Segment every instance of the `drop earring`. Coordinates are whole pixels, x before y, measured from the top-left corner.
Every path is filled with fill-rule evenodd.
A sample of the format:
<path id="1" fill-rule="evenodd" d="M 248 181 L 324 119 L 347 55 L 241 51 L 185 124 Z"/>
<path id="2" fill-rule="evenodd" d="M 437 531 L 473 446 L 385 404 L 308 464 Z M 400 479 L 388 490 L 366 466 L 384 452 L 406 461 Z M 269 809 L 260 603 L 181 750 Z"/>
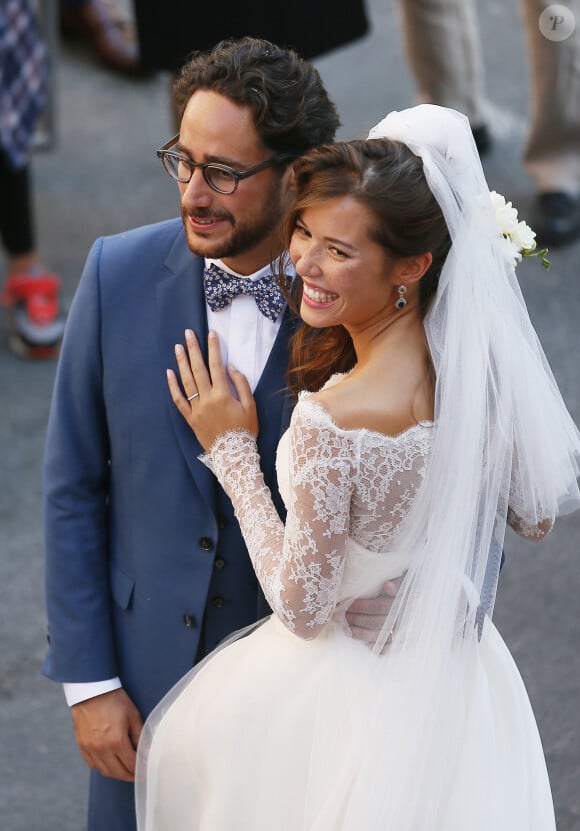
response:
<path id="1" fill-rule="evenodd" d="M 405 296 L 407 292 L 407 288 L 404 284 L 398 287 L 398 292 L 399 296 L 395 303 L 395 308 L 398 310 L 403 309 L 407 305 L 407 301 Z"/>

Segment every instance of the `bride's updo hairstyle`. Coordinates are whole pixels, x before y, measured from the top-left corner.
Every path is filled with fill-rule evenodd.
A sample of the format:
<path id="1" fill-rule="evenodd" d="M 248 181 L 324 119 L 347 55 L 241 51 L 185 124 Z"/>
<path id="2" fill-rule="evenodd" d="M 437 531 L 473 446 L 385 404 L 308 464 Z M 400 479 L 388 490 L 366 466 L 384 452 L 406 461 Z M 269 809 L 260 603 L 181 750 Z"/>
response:
<path id="1" fill-rule="evenodd" d="M 295 162 L 296 184 L 296 197 L 285 223 L 284 243 L 289 246 L 298 215 L 307 208 L 337 197 L 351 196 L 369 211 L 376 220 L 368 230 L 370 239 L 382 246 L 390 259 L 432 252 L 432 264 L 419 283 L 420 312 L 424 316 L 437 289 L 441 269 L 450 247 L 450 240 L 446 224 L 438 204 L 431 192 L 424 176 L 422 160 L 401 143 L 387 139 L 371 139 L 329 144 L 311 151 Z M 356 358 L 350 337 L 342 326 L 317 329 L 303 323 L 292 339 L 288 380 L 290 388 L 295 393 L 302 389 L 318 390 L 333 373 L 349 371 L 354 365 Z M 302 295 L 302 280 L 293 280 L 288 303 L 295 312 L 299 312 Z"/>

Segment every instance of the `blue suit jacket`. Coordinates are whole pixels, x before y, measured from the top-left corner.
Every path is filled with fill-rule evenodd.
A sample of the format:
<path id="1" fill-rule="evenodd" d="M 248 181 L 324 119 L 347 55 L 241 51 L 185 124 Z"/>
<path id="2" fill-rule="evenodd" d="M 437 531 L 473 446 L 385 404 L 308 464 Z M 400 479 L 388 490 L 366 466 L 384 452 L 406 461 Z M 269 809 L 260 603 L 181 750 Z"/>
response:
<path id="1" fill-rule="evenodd" d="M 268 613 L 230 504 L 207 468 L 197 458 L 203 450 L 168 396 L 165 369 L 175 365 L 174 344 L 183 341 L 184 328 L 191 327 L 205 347 L 207 328 L 202 282 L 203 260 L 190 254 L 179 219 L 98 240 L 92 248 L 70 312 L 57 373 L 48 429 L 45 460 L 46 588 L 50 646 L 44 667 L 45 674 L 57 681 L 86 682 L 118 676 L 144 716 L 195 661 L 231 632 Z M 288 338 L 292 325 L 288 312 L 255 393 L 260 421 L 259 445 L 265 477 L 281 513 L 274 466 L 277 443 L 290 418 L 291 402 L 284 388 Z"/>

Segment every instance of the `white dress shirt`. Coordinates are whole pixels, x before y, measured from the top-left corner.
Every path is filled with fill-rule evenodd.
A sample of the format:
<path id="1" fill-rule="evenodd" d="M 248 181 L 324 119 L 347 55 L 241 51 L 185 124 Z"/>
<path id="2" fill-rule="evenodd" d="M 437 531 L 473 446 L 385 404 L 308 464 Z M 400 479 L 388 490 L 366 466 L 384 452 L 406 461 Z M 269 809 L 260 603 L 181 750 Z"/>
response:
<path id="1" fill-rule="evenodd" d="M 284 309 L 280 314 L 277 320 L 273 322 L 259 311 L 253 297 L 242 295 L 237 297 L 225 308 L 215 312 L 206 305 L 208 329 L 218 333 L 224 365 L 230 364 L 246 376 L 253 392 L 254 391 L 266 364 L 279 330 Z M 120 678 L 112 678 L 100 682 L 78 683 L 64 683 L 63 687 L 68 706 L 73 705 L 121 687 Z M 271 270 L 269 265 L 248 276 L 238 275 L 219 260 L 206 260 L 206 265 L 213 263 L 232 275 L 255 281 L 269 274 Z"/>

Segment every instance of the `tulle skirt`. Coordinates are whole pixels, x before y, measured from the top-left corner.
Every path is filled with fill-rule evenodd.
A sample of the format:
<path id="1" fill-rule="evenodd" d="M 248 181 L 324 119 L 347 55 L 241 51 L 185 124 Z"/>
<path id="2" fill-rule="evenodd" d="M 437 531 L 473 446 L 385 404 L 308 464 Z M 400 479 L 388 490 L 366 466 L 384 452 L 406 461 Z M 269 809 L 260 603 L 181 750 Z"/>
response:
<path id="1" fill-rule="evenodd" d="M 489 620 L 479 643 L 475 635 L 468 651 L 451 664 L 443 685 L 462 690 L 461 707 L 455 694 L 441 693 L 434 702 L 424 752 L 405 770 L 404 738 L 396 730 L 400 714 L 414 702 L 396 676 L 389 677 L 389 655 L 373 656 L 365 646 L 346 637 L 337 626 L 313 641 L 303 641 L 291 634 L 272 616 L 248 636 L 239 637 L 213 654 L 178 683 L 148 718 L 139 747 L 136 789 L 139 831 L 380 831 L 551 831 L 555 826 L 551 794 L 539 735 L 523 682 L 505 644 Z"/>

